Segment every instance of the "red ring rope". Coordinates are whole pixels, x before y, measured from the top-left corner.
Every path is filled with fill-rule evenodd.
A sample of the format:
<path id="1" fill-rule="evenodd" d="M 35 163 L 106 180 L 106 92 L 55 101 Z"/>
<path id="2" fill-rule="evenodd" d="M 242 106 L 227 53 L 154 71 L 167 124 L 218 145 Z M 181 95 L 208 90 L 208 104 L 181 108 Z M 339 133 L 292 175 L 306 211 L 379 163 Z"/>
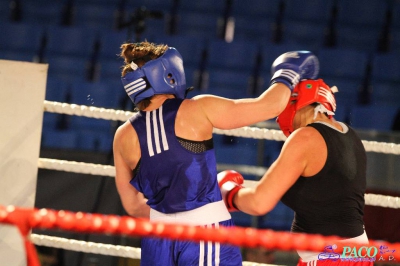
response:
<path id="1" fill-rule="evenodd" d="M 0 222 L 16 225 L 24 237 L 29 261 L 28 266 L 36 266 L 37 256 L 33 245 L 28 241 L 27 236 L 31 228 L 54 229 L 60 229 L 70 231 L 91 233 L 124 235 L 145 237 L 152 236 L 164 238 L 194 241 L 210 241 L 249 247 L 263 247 L 269 249 L 278 249 L 286 251 L 293 250 L 304 250 L 322 252 L 326 246 L 336 244 L 337 248 L 335 251 L 341 253 L 344 246 L 350 246 L 358 249 L 363 246 L 366 247 L 376 247 L 385 246 L 390 250 L 396 250 L 400 251 L 400 243 L 391 243 L 384 241 L 380 241 L 370 240 L 370 245 L 363 245 L 356 243 L 342 243 L 337 241 L 341 239 L 335 236 L 327 237 L 319 235 L 301 234 L 302 233 L 294 234 L 287 232 L 277 232 L 267 229 L 260 229 L 236 227 L 205 228 L 200 226 L 180 225 L 157 222 L 151 222 L 146 219 L 139 219 L 126 216 L 107 215 L 65 211 L 61 210 L 16 208 L 12 206 L 5 207 L 0 205 Z M 400 261 L 400 252 L 389 254 L 395 259 Z"/>

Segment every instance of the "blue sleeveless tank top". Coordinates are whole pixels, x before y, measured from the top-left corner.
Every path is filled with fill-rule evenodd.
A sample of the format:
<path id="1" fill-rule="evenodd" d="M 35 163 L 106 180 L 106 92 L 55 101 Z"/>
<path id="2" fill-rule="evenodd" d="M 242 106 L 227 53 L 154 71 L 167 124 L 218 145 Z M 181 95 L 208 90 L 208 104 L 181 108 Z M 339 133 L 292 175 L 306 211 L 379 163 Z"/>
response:
<path id="1" fill-rule="evenodd" d="M 214 149 L 210 149 L 200 153 L 195 153 L 188 150 L 181 146 L 175 134 L 175 119 L 179 108 L 183 100 L 181 99 L 167 99 L 160 108 L 152 111 L 140 111 L 129 119 L 138 136 L 140 144 L 141 154 L 141 159 L 140 166 L 130 183 L 148 199 L 147 203 L 151 208 L 163 213 L 171 213 L 192 210 L 212 202 L 214 202 L 222 200 L 221 193 L 217 181 L 217 176 L 216 161 Z"/>

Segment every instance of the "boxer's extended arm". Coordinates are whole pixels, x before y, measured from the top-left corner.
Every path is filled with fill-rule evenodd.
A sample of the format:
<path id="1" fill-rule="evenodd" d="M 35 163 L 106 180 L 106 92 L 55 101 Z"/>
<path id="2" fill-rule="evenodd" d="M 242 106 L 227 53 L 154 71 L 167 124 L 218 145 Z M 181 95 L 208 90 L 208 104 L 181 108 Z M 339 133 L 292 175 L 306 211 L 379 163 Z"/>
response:
<path id="1" fill-rule="evenodd" d="M 324 140 L 316 129 L 309 127 L 304 127 L 293 132 L 285 142 L 281 152 L 276 161 L 272 164 L 264 175 L 254 188 L 244 188 L 239 190 L 233 198 L 233 203 L 239 210 L 252 215 L 263 215 L 272 210 L 282 197 L 297 180 L 301 176 L 312 176 L 318 173 L 323 167 L 326 161 L 327 155 L 327 148 Z"/>
<path id="2" fill-rule="evenodd" d="M 208 95 L 203 95 L 192 98 L 197 103 L 202 111 L 214 127 L 222 129 L 231 129 L 245 126 L 271 119 L 279 115 L 285 108 L 289 100 L 291 91 L 296 84 L 302 79 L 314 78 L 318 75 L 319 69 L 318 59 L 311 52 L 303 51 L 285 53 L 277 58 L 272 66 L 272 78 L 270 87 L 257 98 L 251 98 L 234 100 Z"/>

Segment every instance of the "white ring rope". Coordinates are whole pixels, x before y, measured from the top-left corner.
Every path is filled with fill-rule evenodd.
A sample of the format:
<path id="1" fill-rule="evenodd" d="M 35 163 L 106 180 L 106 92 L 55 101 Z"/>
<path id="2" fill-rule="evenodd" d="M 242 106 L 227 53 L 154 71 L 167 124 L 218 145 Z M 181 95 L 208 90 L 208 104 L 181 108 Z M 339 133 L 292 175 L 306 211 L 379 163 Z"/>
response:
<path id="1" fill-rule="evenodd" d="M 133 112 L 118 110 L 102 108 L 97 107 L 72 104 L 56 102 L 48 101 L 44 100 L 44 111 L 54 113 L 82 116 L 99 119 L 111 120 L 116 121 L 121 121 L 125 122 L 128 119 L 134 114 Z"/>
<path id="2" fill-rule="evenodd" d="M 38 167 L 44 169 L 63 171 L 68 172 L 88 174 L 115 177 L 115 167 L 110 165 L 104 165 L 72 161 L 54 159 L 44 158 L 39 158 L 38 163 Z M 220 171 L 233 169 L 244 174 L 252 175 L 257 176 L 262 176 L 266 172 L 268 168 L 264 167 L 252 166 L 245 165 L 217 164 L 217 170 Z"/>
<path id="3" fill-rule="evenodd" d="M 77 162 L 73 161 L 59 160 L 55 159 L 39 158 L 38 163 L 38 168 L 53 170 L 62 171 L 68 172 L 79 173 L 94 175 L 99 175 L 104 176 L 115 177 L 115 167 L 113 166 L 104 165 L 89 163 Z"/>
<path id="4" fill-rule="evenodd" d="M 30 237 L 31 241 L 36 245 L 43 246 L 52 247 L 81 252 L 113 256 L 129 258 L 134 259 L 141 259 L 141 248 L 136 248 L 124 246 L 83 241 L 43 235 L 31 234 Z M 242 266 L 273 266 L 269 264 L 259 264 L 257 263 L 244 261 Z"/>
<path id="5" fill-rule="evenodd" d="M 69 250 L 80 252 L 91 253 L 123 257 L 135 259 L 140 259 L 141 250 L 140 248 L 136 248 L 124 246 L 82 241 L 78 240 L 43 235 L 31 234 L 30 238 L 32 242 L 36 245 L 51 247 L 59 248 Z"/>
<path id="6" fill-rule="evenodd" d="M 134 112 L 94 107 L 72 104 L 47 101 L 44 101 L 44 111 L 55 113 L 89 117 L 92 118 L 109 120 L 120 121 L 124 122 L 132 116 Z M 243 127 L 237 129 L 227 130 L 214 129 L 213 133 L 241 137 L 245 137 L 249 138 L 273 140 L 278 141 L 284 141 L 286 138 L 281 131 L 277 130 L 252 127 Z M 390 154 L 400 155 L 400 144 L 371 141 L 362 140 L 362 141 L 367 152 L 376 152 Z"/>
<path id="7" fill-rule="evenodd" d="M 38 165 L 39 168 L 53 170 L 78 173 L 115 177 L 115 166 L 109 166 L 96 164 L 79 162 L 61 160 L 53 159 L 39 158 Z M 396 197 L 381 195 L 369 194 L 365 194 L 365 204 L 368 205 L 384 207 L 393 208 L 397 209 L 400 208 L 400 198 Z M 238 171 L 244 174 L 254 174 L 254 172 L 249 173 L 245 172 L 249 167 L 236 168 L 236 165 L 223 165 L 223 168 L 228 169 L 233 169 Z M 245 180 L 245 186 L 250 187 L 254 187 L 258 182 L 250 180 Z M 256 168 L 257 174 L 261 173 L 260 177 L 264 173 L 262 168 Z"/>
<path id="8" fill-rule="evenodd" d="M 372 194 L 365 194 L 365 204 L 367 205 L 383 207 L 398 209 L 400 208 L 400 198 L 398 197 L 389 196 Z"/>

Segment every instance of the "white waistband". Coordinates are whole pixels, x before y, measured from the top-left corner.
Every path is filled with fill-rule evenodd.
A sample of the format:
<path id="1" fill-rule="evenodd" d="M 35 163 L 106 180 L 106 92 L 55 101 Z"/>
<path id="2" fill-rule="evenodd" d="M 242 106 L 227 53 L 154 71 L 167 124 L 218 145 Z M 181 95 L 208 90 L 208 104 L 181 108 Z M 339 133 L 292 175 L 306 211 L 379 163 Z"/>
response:
<path id="1" fill-rule="evenodd" d="M 303 262 L 317 261 L 318 259 L 318 255 L 322 252 L 318 252 L 302 251 L 298 250 L 297 252 L 298 254 L 301 258 Z M 364 232 L 362 235 L 352 238 L 341 240 L 336 241 L 338 242 L 350 242 L 354 243 L 367 244 L 369 243 L 367 235 L 365 231 Z"/>
<path id="2" fill-rule="evenodd" d="M 216 223 L 228 220 L 232 218 L 226 207 L 223 201 L 221 201 L 210 203 L 196 209 L 188 211 L 167 214 L 159 212 L 153 209 L 150 209 L 150 221 L 160 221 L 170 223 L 176 223 L 194 225 L 203 225 Z"/>

